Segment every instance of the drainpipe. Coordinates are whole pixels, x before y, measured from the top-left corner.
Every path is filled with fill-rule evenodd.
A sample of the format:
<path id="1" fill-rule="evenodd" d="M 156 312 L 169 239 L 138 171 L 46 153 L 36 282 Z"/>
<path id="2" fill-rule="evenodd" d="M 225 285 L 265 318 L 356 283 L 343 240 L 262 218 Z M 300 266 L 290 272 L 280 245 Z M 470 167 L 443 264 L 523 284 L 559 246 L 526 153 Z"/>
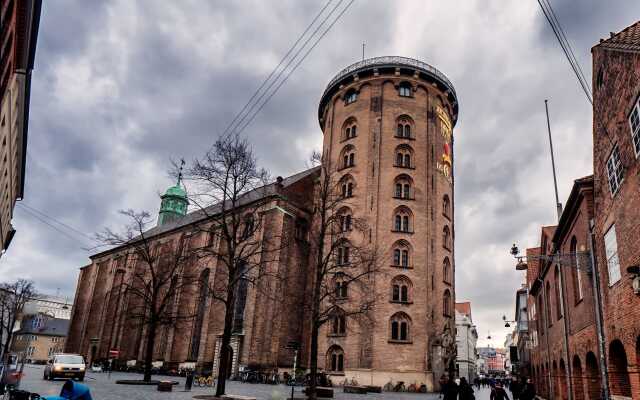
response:
<path id="1" fill-rule="evenodd" d="M 589 219 L 589 251 L 591 266 L 592 283 L 594 295 L 594 303 L 597 335 L 598 337 L 599 363 L 602 382 L 603 399 L 610 400 L 608 369 L 605 354 L 605 336 L 603 324 L 603 306 L 600 289 L 600 275 L 597 263 L 595 257 L 594 234 L 593 230 L 594 226 L 594 219 Z"/>
<path id="2" fill-rule="evenodd" d="M 547 318 L 549 312 L 548 307 L 550 307 L 550 303 L 547 301 L 548 297 L 546 290 L 546 286 L 544 283 L 544 278 L 541 283 L 542 283 L 543 303 L 545 306 L 543 313 L 543 328 L 546 332 L 545 337 L 546 337 L 547 359 L 547 366 L 548 394 L 550 399 L 554 400 L 554 390 L 553 381 L 551 375 L 551 369 L 552 365 L 550 352 L 549 341 L 549 337 L 550 333 Z"/>

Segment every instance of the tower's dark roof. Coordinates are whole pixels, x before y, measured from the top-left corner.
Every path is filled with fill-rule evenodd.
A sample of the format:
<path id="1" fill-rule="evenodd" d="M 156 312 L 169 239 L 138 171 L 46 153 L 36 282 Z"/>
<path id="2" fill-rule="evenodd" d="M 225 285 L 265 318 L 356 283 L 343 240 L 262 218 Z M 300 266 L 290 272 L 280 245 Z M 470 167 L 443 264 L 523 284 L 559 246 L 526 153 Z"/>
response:
<path id="1" fill-rule="evenodd" d="M 343 69 L 330 80 L 320 100 L 318 115 L 322 120 L 322 113 L 325 106 L 334 93 L 338 91 L 340 86 L 351 83 L 354 79 L 354 75 L 372 71 L 375 69 L 379 70 L 387 68 L 398 68 L 418 72 L 423 79 L 434 82 L 449 98 L 449 100 L 453 107 L 453 121 L 454 127 L 457 120 L 458 108 L 458 102 L 455 88 L 451 82 L 441 71 L 429 64 L 419 60 L 400 56 L 382 56 L 363 60 L 350 65 Z"/>

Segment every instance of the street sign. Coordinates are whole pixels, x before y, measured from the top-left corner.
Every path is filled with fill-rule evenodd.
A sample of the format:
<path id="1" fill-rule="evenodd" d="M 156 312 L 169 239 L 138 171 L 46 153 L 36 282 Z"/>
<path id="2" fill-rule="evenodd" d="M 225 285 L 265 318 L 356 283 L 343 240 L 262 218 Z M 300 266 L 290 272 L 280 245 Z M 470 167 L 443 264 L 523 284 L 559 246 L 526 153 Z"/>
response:
<path id="1" fill-rule="evenodd" d="M 109 356 L 112 357 L 117 357 L 119 354 L 119 350 L 115 349 L 111 349 L 109 352 Z"/>

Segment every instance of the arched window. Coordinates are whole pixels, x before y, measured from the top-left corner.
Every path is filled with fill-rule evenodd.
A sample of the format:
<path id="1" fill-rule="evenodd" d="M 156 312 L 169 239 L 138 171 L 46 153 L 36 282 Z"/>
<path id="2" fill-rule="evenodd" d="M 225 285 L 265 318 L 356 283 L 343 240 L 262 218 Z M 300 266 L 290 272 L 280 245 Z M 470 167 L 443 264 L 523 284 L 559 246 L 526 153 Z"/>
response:
<path id="1" fill-rule="evenodd" d="M 327 369 L 332 372 L 344 372 L 344 351 L 340 346 L 334 345 L 329 348 L 327 355 Z"/>
<path id="2" fill-rule="evenodd" d="M 443 281 L 447 283 L 451 283 L 451 268 L 450 261 L 448 257 L 445 257 L 444 261 L 443 262 Z"/>
<path id="3" fill-rule="evenodd" d="M 445 194 L 443 197 L 443 215 L 449 218 L 451 214 L 450 213 L 450 203 L 449 196 Z"/>
<path id="4" fill-rule="evenodd" d="M 413 199 L 412 187 L 413 181 L 408 175 L 401 175 L 396 177 L 394 187 L 394 197 L 400 199 L 406 199 L 408 200 Z"/>
<path id="5" fill-rule="evenodd" d="M 407 82 L 403 82 L 398 86 L 399 95 L 403 97 L 412 97 L 412 91 L 411 84 Z"/>
<path id="6" fill-rule="evenodd" d="M 562 318 L 563 314 L 562 295 L 561 283 L 561 279 L 559 270 L 559 266 L 558 268 L 557 264 L 554 273 L 554 281 L 556 308 L 556 315 L 558 320 Z"/>
<path id="7" fill-rule="evenodd" d="M 448 288 L 444 291 L 443 298 L 443 315 L 447 317 L 451 317 L 451 294 Z"/>
<path id="8" fill-rule="evenodd" d="M 338 214 L 339 230 L 341 232 L 347 232 L 352 230 L 352 212 L 348 207 L 344 207 L 339 210 Z"/>
<path id="9" fill-rule="evenodd" d="M 412 138 L 412 132 L 413 120 L 409 116 L 403 115 L 397 118 L 396 137 L 401 138 Z"/>
<path id="10" fill-rule="evenodd" d="M 574 235 L 571 240 L 570 251 L 574 258 L 575 264 L 572 268 L 573 281 L 574 287 L 575 300 L 576 302 L 582 299 L 583 297 L 582 274 L 580 262 L 580 257 L 578 253 L 577 239 Z"/>
<path id="11" fill-rule="evenodd" d="M 410 267 L 410 255 L 411 249 L 410 245 L 407 241 L 403 240 L 398 240 L 393 246 L 393 266 L 397 267 L 408 268 Z"/>
<path id="12" fill-rule="evenodd" d="M 412 157 L 413 159 L 413 151 L 411 147 L 407 145 L 401 145 L 396 148 L 395 166 L 405 168 L 413 168 Z"/>
<path id="13" fill-rule="evenodd" d="M 398 312 L 391 317 L 390 322 L 390 340 L 395 341 L 410 342 L 411 340 L 410 332 L 411 326 L 411 321 L 410 317 L 406 314 L 402 312 Z"/>
<path id="14" fill-rule="evenodd" d="M 332 335 L 346 335 L 346 317 L 343 311 L 338 309 L 332 317 Z"/>
<path id="15" fill-rule="evenodd" d="M 350 104 L 356 101 L 357 99 L 357 93 L 355 89 L 350 89 L 345 95 L 344 99 L 345 103 L 346 104 Z"/>
<path id="16" fill-rule="evenodd" d="M 344 275 L 345 274 L 340 273 L 338 274 L 337 274 L 334 281 L 335 283 L 335 292 L 334 294 L 337 299 L 346 299 L 348 296 L 348 283 Z"/>
<path id="17" fill-rule="evenodd" d="M 398 276 L 392 279 L 391 286 L 391 301 L 396 302 L 407 303 L 411 301 L 410 299 L 412 286 L 411 281 L 405 276 Z"/>
<path id="18" fill-rule="evenodd" d="M 451 236 L 450 232 L 449 227 L 445 225 L 443 229 L 442 243 L 444 248 L 449 249 L 451 249 Z"/>
<path id="19" fill-rule="evenodd" d="M 342 198 L 349 198 L 353 196 L 354 192 L 354 186 L 355 188 L 354 179 L 349 175 L 347 175 L 341 178 L 339 186 L 340 187 L 341 193 Z"/>
<path id="20" fill-rule="evenodd" d="M 412 214 L 410 210 L 406 207 L 402 206 L 397 208 L 394 213 L 394 231 L 399 232 L 411 232 L 412 226 Z"/>
<path id="21" fill-rule="evenodd" d="M 201 272 L 199 280 L 199 295 L 197 307 L 197 314 L 194 320 L 189 360 L 197 360 L 200 348 L 202 328 L 205 317 L 205 312 L 209 294 L 209 281 L 210 269 L 206 268 Z"/>
<path id="22" fill-rule="evenodd" d="M 354 138 L 357 136 L 357 123 L 356 119 L 352 117 L 347 120 L 343 125 L 343 140 L 346 140 Z"/>
<path id="23" fill-rule="evenodd" d="M 543 323 L 542 318 L 545 314 L 544 315 L 545 310 L 543 300 L 543 296 L 539 294 L 538 299 L 538 308 L 539 324 L 538 324 L 540 335 L 544 335 L 545 328 Z"/>
<path id="24" fill-rule="evenodd" d="M 244 218 L 244 226 L 242 236 L 242 240 L 247 239 L 251 236 L 253 235 L 255 228 L 255 224 L 253 216 L 251 214 L 247 214 Z"/>
<path id="25" fill-rule="evenodd" d="M 347 240 L 343 240 L 336 248 L 336 265 L 346 265 L 350 263 L 350 245 Z"/>
<path id="26" fill-rule="evenodd" d="M 347 168 L 355 166 L 355 147 L 352 145 L 346 145 L 341 152 L 342 168 Z"/>

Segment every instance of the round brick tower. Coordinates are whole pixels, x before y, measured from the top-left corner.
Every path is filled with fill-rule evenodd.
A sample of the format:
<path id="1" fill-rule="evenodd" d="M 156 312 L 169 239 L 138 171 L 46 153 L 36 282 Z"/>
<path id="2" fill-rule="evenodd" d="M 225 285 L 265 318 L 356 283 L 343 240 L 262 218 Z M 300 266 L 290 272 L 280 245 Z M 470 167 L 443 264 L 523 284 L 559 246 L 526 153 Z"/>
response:
<path id="1" fill-rule="evenodd" d="M 402 57 L 378 57 L 358 62 L 342 70 L 329 83 L 320 100 L 319 120 L 324 136 L 324 152 L 334 166 L 340 182 L 346 183 L 349 212 L 356 218 L 364 220 L 370 230 L 368 238 L 384 257 L 380 273 L 371 289 L 378 297 L 373 313 L 373 326 L 362 330 L 356 321 L 348 321 L 343 335 L 331 335 L 329 323 L 320 334 L 319 365 L 333 374 L 356 379 L 359 384 L 384 386 L 388 381 L 423 384 L 430 390 L 438 389 L 437 379 L 449 368 L 455 366 L 455 303 L 453 141 L 452 131 L 458 117 L 458 102 L 453 84 L 437 69 L 421 61 Z"/>

